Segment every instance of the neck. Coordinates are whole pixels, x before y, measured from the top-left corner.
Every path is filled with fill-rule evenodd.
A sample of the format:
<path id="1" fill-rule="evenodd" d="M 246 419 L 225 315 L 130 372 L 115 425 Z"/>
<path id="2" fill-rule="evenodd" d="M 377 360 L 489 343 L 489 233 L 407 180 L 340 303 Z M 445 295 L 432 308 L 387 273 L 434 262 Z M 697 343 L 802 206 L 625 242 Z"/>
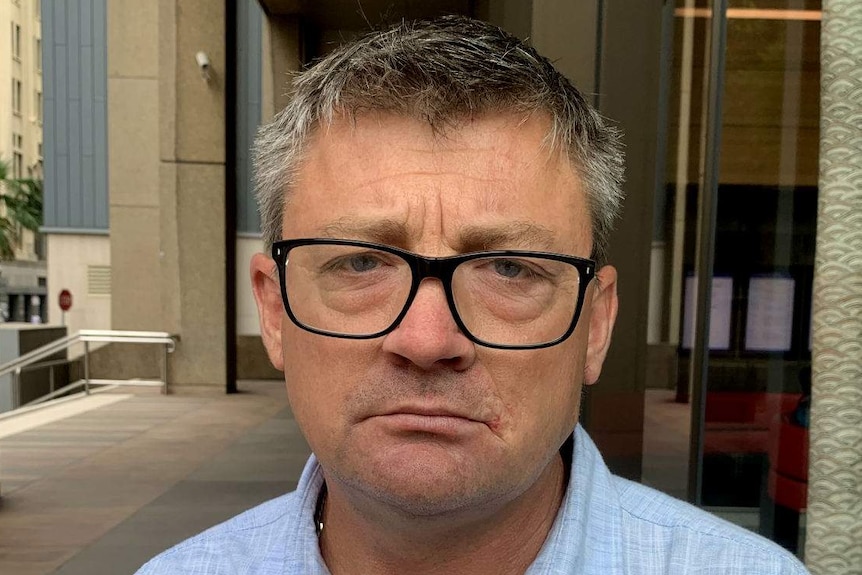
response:
<path id="1" fill-rule="evenodd" d="M 459 573 L 465 575 L 494 572 L 503 575 L 523 574 L 539 553 L 552 527 L 564 495 L 566 479 L 562 459 L 557 455 L 532 486 L 514 500 L 480 516 L 432 518 L 403 517 L 389 509 L 377 514 L 354 504 L 337 483 L 329 484 L 323 518 L 324 528 L 320 535 L 320 551 L 332 575 L 362 572 L 370 575 Z"/>

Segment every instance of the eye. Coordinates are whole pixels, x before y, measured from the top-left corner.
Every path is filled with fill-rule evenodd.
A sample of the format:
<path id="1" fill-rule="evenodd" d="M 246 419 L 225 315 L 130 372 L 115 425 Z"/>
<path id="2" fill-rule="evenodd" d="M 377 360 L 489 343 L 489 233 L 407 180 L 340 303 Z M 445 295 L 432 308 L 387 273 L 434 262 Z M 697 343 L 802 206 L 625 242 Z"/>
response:
<path id="1" fill-rule="evenodd" d="M 351 257 L 344 262 L 345 266 L 351 271 L 356 272 L 365 272 L 370 271 L 380 266 L 382 262 L 378 258 L 365 254 L 360 254 Z"/>
<path id="2" fill-rule="evenodd" d="M 361 275 L 365 275 L 384 271 L 384 269 L 390 269 L 398 266 L 396 258 L 384 253 L 371 250 L 372 251 L 360 251 L 352 253 L 347 253 L 333 258 L 320 266 L 321 273 L 332 273 L 352 275 L 356 276 Z"/>
<path id="3" fill-rule="evenodd" d="M 518 261 L 509 259 L 497 259 L 493 261 L 494 271 L 500 275 L 507 278 L 513 279 L 523 275 L 534 275 L 530 269 Z"/>

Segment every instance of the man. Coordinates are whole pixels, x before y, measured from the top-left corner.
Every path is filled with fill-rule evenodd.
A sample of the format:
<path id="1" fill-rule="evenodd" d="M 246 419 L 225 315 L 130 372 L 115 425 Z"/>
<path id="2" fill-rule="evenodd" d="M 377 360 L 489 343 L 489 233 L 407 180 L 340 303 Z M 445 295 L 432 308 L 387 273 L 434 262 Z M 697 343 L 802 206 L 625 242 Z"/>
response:
<path id="1" fill-rule="evenodd" d="M 481 573 L 805 573 L 793 557 L 771 543 L 683 503 L 611 475 L 585 432 L 577 424 L 582 386 L 597 382 L 617 312 L 616 271 L 604 261 L 609 231 L 621 201 L 622 158 L 616 134 L 552 66 L 532 49 L 491 25 L 454 17 L 432 22 L 405 24 L 339 49 L 296 79 L 292 102 L 258 137 L 256 170 L 264 236 L 272 255 L 257 254 L 250 266 L 263 340 L 273 365 L 284 371 L 291 407 L 313 451 L 296 491 L 245 513 L 178 546 L 150 562 L 140 573 L 368 574 Z"/>

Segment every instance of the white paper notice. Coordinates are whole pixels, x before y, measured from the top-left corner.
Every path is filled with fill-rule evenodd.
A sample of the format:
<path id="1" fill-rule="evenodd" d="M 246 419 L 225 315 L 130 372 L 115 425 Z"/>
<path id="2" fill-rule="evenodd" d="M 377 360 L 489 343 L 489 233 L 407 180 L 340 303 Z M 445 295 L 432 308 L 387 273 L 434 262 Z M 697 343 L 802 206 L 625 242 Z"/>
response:
<path id="1" fill-rule="evenodd" d="M 726 350 L 730 348 L 731 321 L 731 309 L 733 289 L 733 280 L 729 277 L 713 277 L 712 282 L 709 339 L 709 348 L 713 350 Z M 691 349 L 693 345 L 694 325 L 695 317 L 694 313 L 697 281 L 696 277 L 687 277 L 685 285 L 683 336 L 682 346 L 686 349 Z"/>
<path id="2" fill-rule="evenodd" d="M 791 350 L 795 281 L 790 277 L 752 277 L 749 283 L 747 319 L 745 341 L 745 350 L 756 351 L 787 351 Z"/>

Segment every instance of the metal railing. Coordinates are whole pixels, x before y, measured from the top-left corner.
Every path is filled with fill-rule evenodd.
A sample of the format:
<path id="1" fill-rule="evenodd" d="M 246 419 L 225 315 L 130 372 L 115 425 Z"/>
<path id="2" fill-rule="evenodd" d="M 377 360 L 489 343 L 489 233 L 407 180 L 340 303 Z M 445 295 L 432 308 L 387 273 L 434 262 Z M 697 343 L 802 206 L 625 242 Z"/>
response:
<path id="1" fill-rule="evenodd" d="M 90 385 L 116 385 L 161 386 L 166 395 L 168 382 L 167 374 L 168 354 L 174 352 L 176 344 L 174 338 L 164 332 L 101 330 L 82 330 L 76 333 L 51 342 L 0 366 L 0 377 L 12 374 L 13 409 L 24 407 L 20 403 L 21 372 L 49 367 L 50 392 L 26 404 L 31 405 L 44 402 L 82 387 L 85 394 L 90 395 Z M 159 380 L 142 379 L 120 380 L 90 379 L 90 343 L 92 343 L 163 344 L 163 360 L 161 364 L 161 376 Z M 83 368 L 83 378 L 55 390 L 53 370 L 55 366 L 71 363 L 76 360 L 60 359 L 41 361 L 78 343 L 83 343 L 84 351 L 82 358 Z"/>

